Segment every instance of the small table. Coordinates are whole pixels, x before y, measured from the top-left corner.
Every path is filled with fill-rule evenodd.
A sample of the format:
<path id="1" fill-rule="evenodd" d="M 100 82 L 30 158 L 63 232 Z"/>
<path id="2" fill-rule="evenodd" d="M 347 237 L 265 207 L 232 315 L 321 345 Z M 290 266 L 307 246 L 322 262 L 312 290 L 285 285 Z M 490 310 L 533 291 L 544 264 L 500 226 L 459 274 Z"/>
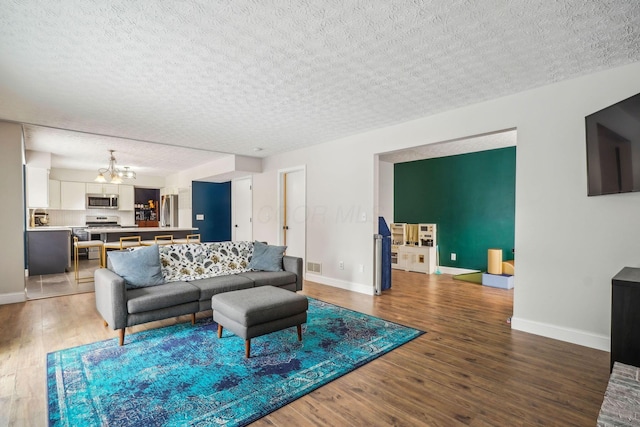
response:
<path id="1" fill-rule="evenodd" d="M 222 336 L 223 327 L 229 328 L 236 335 L 245 339 L 245 357 L 250 358 L 250 340 L 255 337 L 278 331 L 293 326 L 297 326 L 298 340 L 302 340 L 301 325 L 307 321 L 308 299 L 304 296 L 287 290 L 272 286 L 260 286 L 260 287 L 221 293 L 212 297 L 213 320 L 218 323 L 218 339 Z"/>

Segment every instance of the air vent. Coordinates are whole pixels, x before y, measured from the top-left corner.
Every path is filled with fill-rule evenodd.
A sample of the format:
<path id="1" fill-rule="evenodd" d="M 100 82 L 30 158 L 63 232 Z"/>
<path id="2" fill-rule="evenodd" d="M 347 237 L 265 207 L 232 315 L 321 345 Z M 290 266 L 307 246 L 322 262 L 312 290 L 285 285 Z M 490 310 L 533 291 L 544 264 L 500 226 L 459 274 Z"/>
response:
<path id="1" fill-rule="evenodd" d="M 319 274 L 321 274 L 321 263 L 307 262 L 307 271 Z"/>

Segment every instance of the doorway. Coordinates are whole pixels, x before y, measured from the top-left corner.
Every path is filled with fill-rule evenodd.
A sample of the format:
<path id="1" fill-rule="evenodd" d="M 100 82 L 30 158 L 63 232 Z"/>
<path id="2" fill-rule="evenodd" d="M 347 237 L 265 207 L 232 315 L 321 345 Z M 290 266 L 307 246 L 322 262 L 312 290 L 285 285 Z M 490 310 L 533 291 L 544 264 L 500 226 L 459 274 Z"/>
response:
<path id="1" fill-rule="evenodd" d="M 252 241 L 252 176 L 243 178 L 232 180 L 232 212 L 233 224 L 232 237 L 234 241 Z"/>
<path id="2" fill-rule="evenodd" d="M 306 240 L 306 171 L 304 167 L 299 167 L 280 171 L 279 176 L 280 212 L 280 243 L 287 246 L 286 254 L 303 258 L 305 258 Z"/>
<path id="3" fill-rule="evenodd" d="M 415 147 L 399 151 L 379 154 L 376 159 L 375 190 L 378 214 L 386 219 L 388 223 L 396 222 L 412 224 L 433 223 L 437 225 L 437 248 L 439 255 L 439 269 L 442 273 L 454 275 L 486 270 L 488 248 L 503 248 L 504 261 L 513 259 L 515 243 L 515 189 L 517 134 L 516 128 Z"/>

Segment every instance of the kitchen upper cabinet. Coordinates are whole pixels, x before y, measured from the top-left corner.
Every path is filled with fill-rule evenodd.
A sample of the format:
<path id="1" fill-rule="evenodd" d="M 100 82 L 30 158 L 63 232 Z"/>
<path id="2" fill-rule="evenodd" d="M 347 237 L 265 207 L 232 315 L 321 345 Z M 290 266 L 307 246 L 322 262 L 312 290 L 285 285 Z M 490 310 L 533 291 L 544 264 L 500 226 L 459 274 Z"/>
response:
<path id="1" fill-rule="evenodd" d="M 85 210 L 86 200 L 85 202 L 86 187 L 85 183 L 79 182 L 66 182 L 64 181 L 60 183 L 60 207 L 64 210 Z"/>
<path id="2" fill-rule="evenodd" d="M 26 181 L 27 203 L 27 208 L 45 208 L 49 207 L 49 170 L 44 168 L 28 167 L 27 165 L 26 170 Z"/>
<path id="3" fill-rule="evenodd" d="M 130 185 L 119 185 L 119 198 L 118 202 L 119 206 L 119 210 L 124 211 L 133 211 L 134 209 L 135 194 L 134 190 L 134 186 Z"/>
<path id="4" fill-rule="evenodd" d="M 119 184 L 113 184 L 91 183 L 86 183 L 86 194 L 119 194 Z"/>
<path id="5" fill-rule="evenodd" d="M 61 182 L 57 180 L 49 180 L 49 209 L 61 209 Z"/>

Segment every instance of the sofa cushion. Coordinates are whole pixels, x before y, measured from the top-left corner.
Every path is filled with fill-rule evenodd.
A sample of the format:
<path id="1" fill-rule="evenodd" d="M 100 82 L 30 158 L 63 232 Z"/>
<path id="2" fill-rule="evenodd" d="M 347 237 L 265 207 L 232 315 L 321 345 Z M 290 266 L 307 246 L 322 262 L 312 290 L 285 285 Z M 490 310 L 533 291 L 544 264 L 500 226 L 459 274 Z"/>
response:
<path id="1" fill-rule="evenodd" d="M 109 252 L 109 257 L 111 267 L 113 271 L 124 279 L 128 289 L 162 285 L 164 281 L 160 265 L 160 258 L 157 244 L 146 247 L 141 247 L 135 250 L 127 251 L 115 251 Z"/>
<path id="2" fill-rule="evenodd" d="M 255 287 L 268 285 L 275 286 L 280 286 L 295 283 L 297 277 L 295 273 L 285 271 L 277 272 L 251 271 L 253 272 L 243 272 L 236 275 L 244 277 L 253 281 Z"/>
<path id="3" fill-rule="evenodd" d="M 159 249 L 162 272 L 165 282 L 180 281 L 189 281 L 246 271 L 253 248 L 253 242 L 240 241 L 234 242 L 229 241 L 225 242 L 164 245 Z"/>
<path id="4" fill-rule="evenodd" d="M 248 264 L 248 268 L 254 270 L 277 272 L 278 271 L 283 271 L 282 260 L 287 246 L 278 246 L 268 245 L 258 241 L 255 241 L 253 245 L 254 249 L 250 263 Z"/>
<path id="5" fill-rule="evenodd" d="M 213 295 L 220 293 L 236 290 L 251 288 L 255 285 L 251 279 L 237 275 L 225 275 L 188 282 L 192 285 L 200 289 L 200 301 L 210 300 Z"/>
<path id="6" fill-rule="evenodd" d="M 127 291 L 127 311 L 131 314 L 166 308 L 190 302 L 198 302 L 200 291 L 197 287 L 185 282 L 174 282 L 152 287 L 148 287 L 133 289 Z"/>

